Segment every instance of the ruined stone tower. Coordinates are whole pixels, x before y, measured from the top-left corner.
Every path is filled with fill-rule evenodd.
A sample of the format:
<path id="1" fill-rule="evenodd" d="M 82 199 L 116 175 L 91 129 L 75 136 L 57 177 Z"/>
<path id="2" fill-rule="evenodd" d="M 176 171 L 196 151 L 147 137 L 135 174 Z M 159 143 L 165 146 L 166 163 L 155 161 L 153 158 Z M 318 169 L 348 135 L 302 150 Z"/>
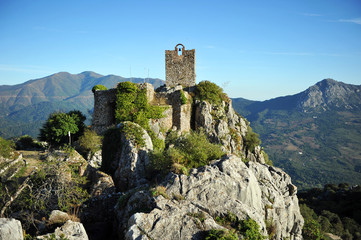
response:
<path id="1" fill-rule="evenodd" d="M 180 44 L 175 45 L 175 50 L 166 50 L 165 53 L 166 80 L 166 85 L 169 87 L 174 87 L 180 84 L 184 87 L 189 87 L 195 85 L 195 80 L 196 76 L 195 71 L 195 49 L 185 50 L 184 45 Z"/>

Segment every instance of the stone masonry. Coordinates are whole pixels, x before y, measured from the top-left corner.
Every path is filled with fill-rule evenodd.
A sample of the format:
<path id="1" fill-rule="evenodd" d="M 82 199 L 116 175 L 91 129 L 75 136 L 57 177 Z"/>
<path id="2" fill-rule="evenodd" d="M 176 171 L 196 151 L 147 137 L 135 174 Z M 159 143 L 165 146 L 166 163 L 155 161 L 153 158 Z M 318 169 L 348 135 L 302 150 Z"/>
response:
<path id="1" fill-rule="evenodd" d="M 115 124 L 115 113 L 116 99 L 116 95 L 117 89 L 108 89 L 110 90 L 102 91 L 95 91 L 94 94 L 94 109 L 92 123 L 92 128 L 99 134 L 104 133 L 104 131 L 108 129 L 108 127 L 114 124 Z"/>
<path id="2" fill-rule="evenodd" d="M 190 131 L 191 114 L 192 110 L 191 103 L 181 104 L 181 96 L 182 86 L 179 86 L 172 88 L 165 87 L 155 92 L 153 85 L 147 83 L 138 85 L 140 89 L 146 89 L 148 103 L 152 105 L 164 106 L 166 109 L 163 113 L 164 117 L 160 119 L 150 119 L 150 126 L 156 134 L 167 131 L 175 127 L 179 131 L 186 132 Z M 110 90 L 96 91 L 94 93 L 94 109 L 92 127 L 98 134 L 102 134 L 110 127 L 115 125 L 115 110 L 117 89 L 108 89 Z M 183 91 L 185 95 L 189 100 L 190 96 L 187 91 Z"/>
<path id="3" fill-rule="evenodd" d="M 195 49 L 186 50 L 183 44 L 179 44 L 175 46 L 175 50 L 166 50 L 165 53 L 166 82 L 167 87 L 174 87 L 178 85 L 182 85 L 184 87 L 190 87 L 195 85 L 196 74 L 195 73 Z"/>

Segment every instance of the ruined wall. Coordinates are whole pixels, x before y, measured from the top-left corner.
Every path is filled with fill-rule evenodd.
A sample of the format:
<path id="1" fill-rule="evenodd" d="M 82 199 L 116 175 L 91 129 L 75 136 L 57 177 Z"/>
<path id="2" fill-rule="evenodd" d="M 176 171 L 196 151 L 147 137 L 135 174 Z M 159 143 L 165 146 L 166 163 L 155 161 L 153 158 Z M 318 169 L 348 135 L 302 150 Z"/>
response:
<path id="1" fill-rule="evenodd" d="M 151 119 L 150 122 L 151 127 L 156 134 L 160 132 L 166 132 L 174 127 L 183 132 L 188 132 L 191 128 L 190 124 L 191 120 L 192 108 L 190 103 L 182 105 L 181 102 L 181 95 L 182 87 L 180 86 L 169 89 L 163 92 L 155 92 L 153 87 L 150 83 L 139 84 L 139 89 L 146 89 L 147 97 L 149 104 L 168 107 L 163 113 L 164 117 L 160 119 Z M 94 109 L 92 127 L 98 134 L 102 134 L 111 126 L 115 124 L 115 110 L 117 89 L 109 89 L 111 90 L 95 91 L 94 96 Z M 189 100 L 190 95 L 185 91 L 184 94 Z"/>
<path id="2" fill-rule="evenodd" d="M 189 50 L 185 50 L 185 48 L 182 44 L 178 44 L 175 48 L 175 50 L 165 50 L 165 57 L 166 79 L 166 84 L 168 87 L 172 87 L 176 86 L 180 84 L 184 87 L 189 87 L 195 85 L 195 80 L 196 76 L 195 71 L 195 49 Z M 181 50 L 179 53 L 179 48 Z M 181 46 L 181 48 L 178 47 Z"/>
<path id="3" fill-rule="evenodd" d="M 94 94 L 94 110 L 93 114 L 92 127 L 97 133 L 97 134 L 101 134 L 110 126 L 114 124 L 115 124 L 115 110 L 116 94 L 117 90 L 115 89 L 111 89 L 109 90 L 99 91 L 95 91 Z"/>

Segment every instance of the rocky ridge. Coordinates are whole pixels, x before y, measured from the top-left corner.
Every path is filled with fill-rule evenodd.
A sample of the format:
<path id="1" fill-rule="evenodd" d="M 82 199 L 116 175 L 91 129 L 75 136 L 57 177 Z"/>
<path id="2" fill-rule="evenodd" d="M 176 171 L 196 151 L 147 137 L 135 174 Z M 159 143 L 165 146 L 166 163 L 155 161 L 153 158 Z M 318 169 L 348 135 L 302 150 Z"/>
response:
<path id="1" fill-rule="evenodd" d="M 133 193 L 125 207 L 118 205 L 117 216 L 120 231 L 124 231 L 125 239 L 201 239 L 205 232 L 212 229 L 226 229 L 215 221 L 216 216 L 224 216 L 231 213 L 242 219 L 251 218 L 259 224 L 263 235 L 268 236 L 267 227 L 274 227 L 273 239 L 302 239 L 302 234 L 303 219 L 299 211 L 296 186 L 292 185 L 290 177 L 280 169 L 263 164 L 253 162 L 243 163 L 240 158 L 231 155 L 215 161 L 210 165 L 200 169 L 193 169 L 189 176 L 183 175 L 170 174 L 162 184 L 166 189 L 164 194 L 154 197 L 150 196 L 146 191 L 142 190 Z M 152 209 L 149 213 L 136 210 L 138 209 L 148 209 Z M 202 215 L 202 220 L 196 217 Z M 133 215 L 128 213 L 138 212 Z"/>

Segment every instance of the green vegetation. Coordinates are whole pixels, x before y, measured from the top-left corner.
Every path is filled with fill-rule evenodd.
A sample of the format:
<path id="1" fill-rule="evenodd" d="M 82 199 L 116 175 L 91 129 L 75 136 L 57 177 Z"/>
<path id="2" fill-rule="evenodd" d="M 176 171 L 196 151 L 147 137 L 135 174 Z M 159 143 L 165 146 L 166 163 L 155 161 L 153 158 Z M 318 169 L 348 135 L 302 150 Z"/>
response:
<path id="1" fill-rule="evenodd" d="M 10 158 L 11 154 L 14 150 L 15 145 L 13 141 L 2 139 L 4 138 L 0 137 L 0 157 L 9 158 Z"/>
<path id="2" fill-rule="evenodd" d="M 261 144 L 261 140 L 259 139 L 259 135 L 257 133 L 253 132 L 252 128 L 249 126 L 248 125 L 246 135 L 244 139 L 244 143 L 246 148 L 246 151 L 249 151 L 254 152 L 254 148 L 257 146 Z"/>
<path id="3" fill-rule="evenodd" d="M 50 115 L 48 119 L 40 130 L 39 140 L 43 141 L 47 141 L 50 145 L 63 145 L 69 142 L 68 132 L 72 133 L 72 141 L 76 141 L 83 133 L 85 126 L 84 122 L 86 118 L 80 111 L 74 111 L 76 110 L 65 113 L 54 113 Z"/>
<path id="4" fill-rule="evenodd" d="M 116 107 L 115 114 L 116 122 L 120 123 L 124 121 L 130 121 L 138 124 L 146 130 L 151 138 L 155 149 L 161 149 L 165 147 L 161 140 L 157 139 L 154 133 L 149 126 L 149 119 L 158 119 L 163 117 L 163 112 L 165 109 L 164 107 L 156 106 L 149 105 L 148 102 L 145 89 L 139 89 L 137 85 L 133 83 L 129 82 L 120 82 L 117 87 Z"/>
<path id="5" fill-rule="evenodd" d="M 149 105 L 147 100 L 146 93 L 146 89 L 139 89 L 137 85 L 133 83 L 129 82 L 120 82 L 117 87 L 117 92 L 116 107 L 115 116 L 117 123 L 125 121 L 131 121 L 136 123 L 147 129 L 148 127 L 148 119 L 155 119 L 163 117 L 162 112 L 163 114 L 164 109 L 157 106 L 153 106 Z"/>
<path id="6" fill-rule="evenodd" d="M 205 235 L 205 240 L 238 240 L 237 234 L 233 231 L 231 230 L 229 231 L 223 230 L 212 229 L 208 231 L 206 237 Z"/>
<path id="7" fill-rule="evenodd" d="M 151 160 L 152 168 L 154 171 L 166 173 L 170 171 L 177 173 L 188 174 L 188 169 L 200 167 L 208 164 L 210 160 L 219 159 L 224 154 L 221 149 L 220 145 L 210 143 L 204 131 L 200 130 L 200 131 L 182 135 L 178 137 L 177 132 L 170 132 L 166 139 L 166 149 L 162 151 L 154 151 L 151 155 Z"/>
<path id="8" fill-rule="evenodd" d="M 223 89 L 215 84 L 209 81 L 201 81 L 200 83 L 196 85 L 195 95 L 195 99 L 197 99 L 201 101 L 207 101 L 212 104 L 218 105 L 222 103 L 222 101 L 228 101 L 228 97 L 224 92 L 223 94 Z"/>
<path id="9" fill-rule="evenodd" d="M 170 199 L 169 195 L 166 192 L 166 188 L 163 186 L 160 185 L 156 187 L 151 189 L 151 193 L 153 197 L 160 196 L 160 195 L 167 199 Z"/>
<path id="10" fill-rule="evenodd" d="M 234 214 L 230 212 L 223 216 L 217 216 L 215 220 L 219 224 L 225 227 L 231 231 L 227 231 L 217 230 L 213 229 L 207 233 L 206 239 L 235 239 L 258 240 L 263 240 L 267 238 L 261 234 L 259 225 L 252 219 L 250 218 L 243 220 L 241 220 Z"/>
<path id="11" fill-rule="evenodd" d="M 308 191 L 297 193 L 300 201 L 300 209 L 305 221 L 303 232 L 304 239 L 327 239 L 326 233 L 331 233 L 341 237 L 344 239 L 361 239 L 361 224 L 360 226 L 361 218 L 361 186 L 350 188 L 348 184 L 341 184 L 337 185 L 329 184 L 322 189 L 312 189 Z"/>
<path id="12" fill-rule="evenodd" d="M 181 92 L 180 98 L 182 106 L 183 105 L 188 103 L 188 99 L 187 99 L 183 90 L 181 90 L 181 91 L 180 94 Z"/>
<path id="13" fill-rule="evenodd" d="M 83 135 L 79 137 L 78 143 L 81 150 L 80 152 L 82 152 L 86 154 L 89 153 L 92 155 L 96 152 L 100 150 L 101 150 L 102 139 L 101 137 L 97 135 L 97 133 L 93 130 L 86 128 L 84 131 Z"/>
<path id="14" fill-rule="evenodd" d="M 96 85 L 92 88 L 92 92 L 95 93 L 95 91 L 97 91 L 108 90 L 106 89 L 108 88 L 103 85 L 102 85 L 98 84 L 100 85 Z"/>

